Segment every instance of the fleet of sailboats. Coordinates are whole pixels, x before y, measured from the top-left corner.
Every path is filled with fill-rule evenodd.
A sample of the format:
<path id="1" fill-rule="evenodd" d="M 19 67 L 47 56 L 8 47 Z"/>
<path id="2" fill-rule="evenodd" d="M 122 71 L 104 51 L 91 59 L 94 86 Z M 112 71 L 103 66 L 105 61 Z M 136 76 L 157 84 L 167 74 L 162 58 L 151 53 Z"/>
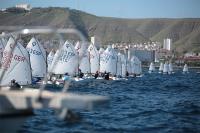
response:
<path id="1" fill-rule="evenodd" d="M 170 61 L 169 65 L 167 61 L 163 64 L 163 62 L 161 62 L 159 66 L 158 73 L 163 74 L 174 74 L 175 73 L 173 67 L 173 65 Z M 156 67 L 154 66 L 152 62 L 149 67 L 149 73 L 154 72 L 152 70 L 156 71 L 155 70 L 154 68 Z M 185 64 L 183 68 L 183 72 L 184 74 L 189 73 L 187 64 Z"/>
<path id="2" fill-rule="evenodd" d="M 57 92 L 57 93 L 41 89 L 40 87 L 35 88 L 31 88 L 25 85 L 32 85 L 32 77 L 42 77 L 46 76 L 47 71 L 47 67 L 46 52 L 40 43 L 33 37 L 25 49 L 22 44 L 16 38 L 11 36 L 8 41 L 5 47 L 2 47 L 3 54 L 1 59 L 0 80 L 0 115 L 10 119 L 15 117 L 20 118 L 20 123 L 25 121 L 22 121 L 24 115 L 31 115 L 34 109 L 49 108 L 60 110 L 65 113 L 62 114 L 63 118 L 68 117 L 68 110 L 73 109 L 84 109 L 91 110 L 94 105 L 97 106 L 107 102 L 109 98 L 104 96 L 90 95 L 83 95 L 66 92 Z M 78 55 L 74 47 L 70 42 L 66 41 L 63 45 L 62 49 L 57 50 L 56 54 L 50 52 L 49 57 L 48 63 L 50 72 L 54 72 L 56 74 L 63 74 L 67 72 L 72 75 L 74 74 L 74 69 L 77 68 L 78 62 L 77 62 Z M 10 121 L 7 121 L 7 119 L 0 119 L 0 122 L 7 126 L 5 127 L 0 124 L 0 130 L 10 131 L 8 127 Z M 11 81 L 15 81 L 24 88 L 18 88 L 16 89 L 11 86 Z M 16 121 L 18 126 L 19 121 Z M 17 130 L 13 129 L 12 132 Z M 39 66 L 42 68 L 37 68 Z"/>
<path id="3" fill-rule="evenodd" d="M 1 77 L 0 84 L 0 104 L 1 106 L 0 111 L 0 115 L 6 115 L 10 114 L 12 115 L 16 113 L 19 114 L 24 113 L 25 110 L 29 110 L 43 108 L 65 109 L 75 109 L 90 108 L 89 105 L 95 104 L 99 102 L 103 102 L 108 101 L 108 98 L 106 97 L 87 95 L 79 95 L 68 93 L 57 93 L 46 91 L 40 92 L 40 90 L 34 90 L 30 88 L 25 87 L 24 90 L 14 90 L 4 91 L 4 87 L 10 86 L 11 82 L 13 79 L 22 86 L 31 85 L 34 78 L 45 78 L 48 73 L 61 76 L 58 79 L 60 80 L 63 75 L 69 75 L 71 78 L 79 76 L 80 73 L 92 75 L 99 73 L 99 77 L 103 78 L 102 74 L 109 74 L 111 80 L 121 80 L 125 78 L 132 77 L 136 77 L 142 75 L 142 67 L 141 62 L 138 57 L 134 56 L 131 57 L 130 52 L 126 55 L 117 51 L 114 47 L 108 46 L 105 50 L 101 47 L 98 51 L 93 42 L 88 46 L 82 42 L 77 42 L 75 46 L 69 41 L 67 41 L 63 44 L 61 48 L 56 50 L 54 49 L 49 52 L 48 55 L 43 46 L 34 36 L 24 49 L 24 45 L 11 36 L 8 41 L 2 38 L 0 40 L 0 67 L 1 65 L 0 73 Z M 159 73 L 168 74 L 174 73 L 173 67 L 172 63 L 165 62 L 164 65 L 161 61 L 159 68 Z M 155 66 L 152 61 L 149 67 L 149 73 L 154 73 L 156 70 Z M 183 69 L 183 73 L 188 73 L 188 67 L 186 63 Z M 45 99 L 39 102 L 37 102 L 41 97 Z"/>
<path id="4" fill-rule="evenodd" d="M 37 77 L 42 78 L 46 76 L 48 72 L 50 72 L 55 75 L 60 75 L 62 78 L 62 75 L 67 74 L 72 77 L 77 77 L 80 71 L 84 74 L 93 75 L 98 72 L 100 76 L 105 73 L 109 73 L 111 78 L 116 77 L 120 78 L 129 76 L 131 75 L 135 77 L 142 74 L 142 70 L 141 61 L 135 56 L 130 57 L 130 51 L 128 56 L 116 51 L 113 46 L 108 46 L 105 50 L 101 47 L 98 51 L 96 47 L 92 42 L 89 46 L 79 41 L 74 45 L 69 41 L 67 41 L 63 44 L 61 49 L 54 49 L 50 51 L 47 55 L 45 50 L 39 41 L 33 36 L 25 49 L 18 41 L 16 47 L 13 51 L 11 60 L 8 61 L 7 59 L 9 55 L 9 48 L 14 44 L 14 40 L 11 36 L 7 43 L 4 39 L 0 39 L 0 48 L 1 70 L 6 69 L 5 74 L 7 75 L 2 78 L 1 85 L 9 85 L 10 81 L 14 78 L 21 85 L 26 85 L 32 83 L 33 78 Z M 161 61 L 159 68 L 159 73 L 168 74 L 174 73 L 172 63 L 165 62 L 164 65 Z M 153 62 L 151 62 L 149 68 L 149 73 L 152 73 L 156 71 L 155 66 Z M 187 64 L 184 65 L 183 73 L 187 73 L 188 69 Z M 19 72 L 21 74 L 15 74 Z"/>

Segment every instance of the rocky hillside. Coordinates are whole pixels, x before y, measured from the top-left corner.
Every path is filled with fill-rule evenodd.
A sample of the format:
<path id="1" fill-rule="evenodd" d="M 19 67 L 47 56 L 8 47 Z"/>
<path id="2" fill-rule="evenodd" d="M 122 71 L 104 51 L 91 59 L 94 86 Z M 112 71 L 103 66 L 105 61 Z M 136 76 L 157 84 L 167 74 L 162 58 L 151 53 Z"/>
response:
<path id="1" fill-rule="evenodd" d="M 90 36 L 96 35 L 101 37 L 103 44 L 105 45 L 111 42 L 137 42 L 154 41 L 158 41 L 163 42 L 164 38 L 168 37 L 173 39 L 173 44 L 175 49 L 181 52 L 188 51 L 196 51 L 200 50 L 200 18 L 196 19 L 158 19 L 126 19 L 114 18 L 100 17 L 96 16 L 83 12 L 67 8 L 33 8 L 30 12 L 18 11 L 8 11 L 0 12 L 0 26 L 52 26 L 60 28 L 76 28 L 79 30 L 89 39 Z"/>

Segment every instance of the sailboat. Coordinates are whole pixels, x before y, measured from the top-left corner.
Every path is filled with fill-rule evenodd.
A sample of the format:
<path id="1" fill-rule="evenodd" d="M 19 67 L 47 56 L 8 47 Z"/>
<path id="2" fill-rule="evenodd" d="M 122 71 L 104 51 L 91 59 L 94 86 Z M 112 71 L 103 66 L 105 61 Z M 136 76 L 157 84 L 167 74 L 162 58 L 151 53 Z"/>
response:
<path id="1" fill-rule="evenodd" d="M 141 66 L 141 61 L 135 56 L 134 55 L 131 59 L 131 67 L 133 76 L 136 76 L 134 77 L 141 75 L 142 72 L 141 69 L 142 71 Z"/>
<path id="2" fill-rule="evenodd" d="M 53 50 L 51 50 L 47 57 L 47 60 L 48 72 L 50 72 L 52 61 L 53 63 L 53 59 L 55 54 Z"/>
<path id="3" fill-rule="evenodd" d="M 54 57 L 51 67 L 53 73 L 56 74 L 62 74 L 60 75 L 67 73 L 72 76 L 76 75 L 75 74 L 75 72 L 78 66 L 78 63 L 77 58 L 78 60 L 78 55 L 73 45 L 68 41 L 66 41 L 62 47 L 61 49 L 57 50 L 57 51 Z"/>
<path id="4" fill-rule="evenodd" d="M 122 64 L 122 77 L 125 78 L 126 77 L 126 73 L 127 69 L 126 70 L 127 66 L 126 68 L 127 61 L 125 57 L 126 56 L 122 54 L 121 56 Z"/>
<path id="5" fill-rule="evenodd" d="M 79 69 L 85 74 L 89 74 L 90 72 L 90 65 L 89 58 L 89 54 L 87 51 L 83 56 L 79 65 Z"/>
<path id="6" fill-rule="evenodd" d="M 84 73 L 84 75 L 90 76 L 88 75 L 90 72 L 90 65 L 89 58 L 89 54 L 87 50 L 87 44 L 83 44 L 83 42 L 80 42 L 78 41 L 75 46 L 75 48 L 77 52 L 79 57 L 78 58 L 78 66 L 82 73 Z"/>
<path id="7" fill-rule="evenodd" d="M 67 74 L 71 76 L 75 76 L 76 75 L 76 71 L 78 68 L 78 53 L 76 51 L 74 46 L 68 41 L 67 41 L 63 44 L 62 48 L 57 50 L 55 54 L 54 59 L 53 59 L 50 71 L 54 74 L 57 75 L 63 75 L 67 73 Z M 63 84 L 63 80 L 62 79 L 58 79 L 57 82 L 57 84 Z"/>
<path id="8" fill-rule="evenodd" d="M 174 73 L 173 68 L 173 67 L 172 63 L 169 63 L 169 67 L 168 74 L 173 74 Z"/>
<path id="9" fill-rule="evenodd" d="M 108 47 L 103 53 L 101 56 L 100 61 L 100 72 L 104 73 L 105 72 L 109 73 L 114 76 L 115 74 L 116 76 L 116 67 L 112 67 L 115 66 L 116 66 L 117 62 L 117 56 L 114 50 L 111 46 L 108 46 Z"/>
<path id="10" fill-rule="evenodd" d="M 183 74 L 185 74 L 189 73 L 187 64 L 185 64 L 183 68 Z"/>
<path id="11" fill-rule="evenodd" d="M 46 52 L 45 50 L 38 40 L 37 40 L 33 37 L 30 41 L 26 47 L 26 48 L 29 53 L 30 57 L 30 61 L 32 73 L 32 76 L 36 78 L 44 78 L 47 72 L 46 56 Z"/>
<path id="12" fill-rule="evenodd" d="M 152 61 L 149 67 L 149 73 L 151 73 L 155 72 L 155 66 L 153 62 Z"/>
<path id="13" fill-rule="evenodd" d="M 169 70 L 169 66 L 167 62 L 165 62 L 163 70 L 163 74 L 168 74 Z"/>
<path id="14" fill-rule="evenodd" d="M 13 132 L 17 130 L 30 114 L 31 116 L 34 109 L 38 109 L 51 108 L 57 110 L 62 110 L 63 113 L 62 118 L 63 120 L 68 114 L 68 110 L 73 109 L 78 109 L 91 110 L 95 104 L 95 106 L 100 105 L 108 101 L 108 97 L 92 95 L 81 95 L 72 93 L 54 92 L 47 91 L 25 87 L 19 90 L 10 89 L 9 85 L 11 80 L 14 79 L 21 85 L 31 84 L 31 71 L 30 64 L 29 55 L 27 51 L 19 42 L 15 43 L 14 39 L 11 37 L 8 42 L 5 48 L 3 55 L 2 65 L 0 75 L 1 79 L 0 82 L 0 116 L 4 116 L 0 120 L 0 131 L 6 132 L 9 131 Z M 11 128 L 8 127 L 8 125 L 12 124 L 11 121 L 14 121 L 14 126 Z"/>
<path id="15" fill-rule="evenodd" d="M 122 54 L 120 53 L 118 53 L 117 58 L 117 67 L 116 65 L 117 69 L 116 67 L 117 71 L 116 76 L 118 77 L 122 77 L 122 57 L 121 59 Z"/>
<path id="16" fill-rule="evenodd" d="M 99 72 L 100 66 L 100 61 L 99 63 L 100 57 L 100 55 L 97 49 L 94 44 L 91 43 L 88 48 L 89 56 L 90 68 L 91 70 L 89 71 L 93 74 L 97 72 L 98 70 Z"/>
<path id="17" fill-rule="evenodd" d="M 163 73 L 164 66 L 163 62 L 161 62 L 159 68 L 159 73 Z"/>
<path id="18" fill-rule="evenodd" d="M 112 66 L 115 67 L 116 67 L 116 75 L 112 76 L 111 79 L 114 80 L 121 80 L 122 78 L 122 60 L 121 55 L 122 57 L 121 53 L 118 53 L 117 56 L 117 61 L 116 66 Z"/>
<path id="19" fill-rule="evenodd" d="M 25 85 L 31 83 L 31 72 L 29 56 L 27 51 L 20 43 L 15 40 L 18 40 L 11 37 L 8 42 L 3 53 L 2 65 L 0 75 L 0 79 L 1 85 L 7 85 L 5 86 L 0 86 L 0 117 L 1 115 L 0 124 L 0 132 L 16 132 L 18 127 L 25 121 L 28 115 L 26 111 L 30 111 L 33 112 L 33 110 L 38 109 L 51 108 L 57 110 L 61 110 L 62 112 L 61 118 L 64 119 L 70 115 L 69 112 L 70 109 L 86 110 L 90 110 L 99 105 L 106 103 L 109 99 L 108 97 L 93 95 L 83 95 L 71 93 L 66 93 L 66 91 L 60 92 L 51 92 L 46 90 L 40 89 L 36 89 L 25 87 L 20 90 L 15 90 L 11 89 L 7 86 L 10 77 L 10 79 L 16 78 L 16 81 L 22 85 Z M 10 121 L 15 119 L 19 119 L 14 122 L 14 126 Z M 57 66 L 55 61 L 51 70 L 54 70 L 54 66 Z M 59 53 L 56 57 L 60 57 Z M 67 54 L 71 56 L 74 54 Z M 61 61 L 63 58 L 59 58 Z M 64 61 L 66 61 L 66 58 L 64 58 Z M 12 129 L 11 127 L 12 124 Z"/>
<path id="20" fill-rule="evenodd" d="M 129 74 L 129 77 L 132 73 L 131 66 L 131 62 L 128 58 L 126 61 L 126 70 Z"/>
<path id="21" fill-rule="evenodd" d="M 15 48 L 13 48 L 15 43 L 13 37 L 10 37 L 4 50 L 3 54 L 1 70 L 1 76 L 2 74 L 4 75 L 1 80 L 0 83 L 1 86 L 9 86 L 11 82 L 11 80 L 15 80 L 21 85 L 30 85 L 31 83 L 31 70 L 30 66 L 29 55 L 26 49 L 18 42 L 16 44 Z M 3 74 L 3 70 L 5 73 Z"/>

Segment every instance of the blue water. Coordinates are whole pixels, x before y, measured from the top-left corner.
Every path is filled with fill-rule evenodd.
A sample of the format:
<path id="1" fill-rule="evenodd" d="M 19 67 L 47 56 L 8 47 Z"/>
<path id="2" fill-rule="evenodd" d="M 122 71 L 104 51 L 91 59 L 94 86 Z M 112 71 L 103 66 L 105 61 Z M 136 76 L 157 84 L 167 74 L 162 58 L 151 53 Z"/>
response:
<path id="1" fill-rule="evenodd" d="M 99 80 L 73 85 L 70 90 L 70 92 L 87 93 L 109 96 L 110 98 L 110 102 L 108 106 L 88 112 L 79 112 L 82 119 L 79 122 L 75 123 L 60 120 L 54 115 L 54 111 L 50 109 L 36 110 L 35 115 L 29 118 L 20 130 L 19 132 L 28 132 L 35 133 L 39 132 L 58 133 L 72 133 L 76 132 L 81 133 L 119 133 L 146 132 L 155 133 L 159 132 L 166 133 L 171 132 L 190 133 L 194 132 L 195 133 L 200 132 L 200 74 L 196 74 L 195 70 L 184 76 L 181 72 L 177 72 L 173 75 L 150 74 L 146 73 L 142 78 L 134 78 L 127 81 L 111 81 Z M 60 88 L 52 88 L 56 90 Z"/>

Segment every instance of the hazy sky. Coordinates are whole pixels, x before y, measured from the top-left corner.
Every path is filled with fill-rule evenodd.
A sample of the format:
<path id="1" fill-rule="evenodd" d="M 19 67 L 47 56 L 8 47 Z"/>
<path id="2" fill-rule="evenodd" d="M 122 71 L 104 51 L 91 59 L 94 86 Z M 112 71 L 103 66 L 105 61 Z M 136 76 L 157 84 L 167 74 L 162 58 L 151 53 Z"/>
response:
<path id="1" fill-rule="evenodd" d="M 100 16 L 118 17 L 129 18 L 183 18 L 200 18 L 200 0 L 0 0 L 0 8 L 4 8 L 13 6 L 20 3 L 27 3 L 31 4 L 32 7 L 50 7 L 48 6 L 55 7 L 53 6 L 60 7 L 69 7 L 75 9 L 82 10 L 95 15 Z"/>

